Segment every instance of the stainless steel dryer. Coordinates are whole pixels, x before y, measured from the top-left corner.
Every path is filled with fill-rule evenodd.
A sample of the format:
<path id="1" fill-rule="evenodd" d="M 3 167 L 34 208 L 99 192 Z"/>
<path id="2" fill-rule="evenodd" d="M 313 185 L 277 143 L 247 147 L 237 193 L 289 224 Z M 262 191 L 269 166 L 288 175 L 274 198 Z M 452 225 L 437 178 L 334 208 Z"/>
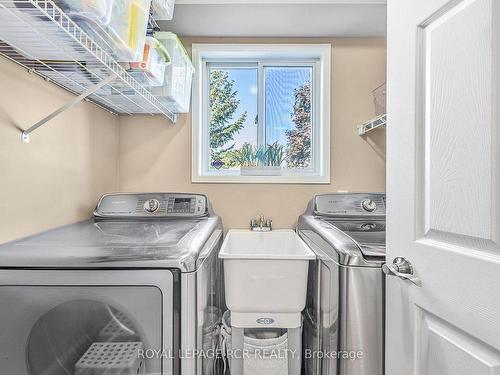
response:
<path id="1" fill-rule="evenodd" d="M 117 373 L 202 375 L 213 374 L 214 362 L 211 356 L 192 356 L 196 352 L 214 350 L 217 342 L 217 325 L 221 317 L 220 270 L 217 255 L 222 239 L 222 226 L 220 218 L 214 214 L 205 195 L 170 193 L 148 193 L 144 194 L 113 194 L 103 196 L 96 207 L 94 219 L 62 227 L 0 246 L 0 373 L 12 375 L 68 375 Z"/>
<path id="2" fill-rule="evenodd" d="M 361 194 L 329 194 L 316 196 L 310 203 L 305 213 L 298 220 L 298 232 L 302 239 L 316 252 L 317 260 L 309 274 L 308 296 L 305 314 L 304 328 L 305 346 L 310 352 L 305 355 L 306 375 L 384 375 L 384 299 L 385 279 L 381 268 L 385 260 L 385 194 L 379 193 Z"/>

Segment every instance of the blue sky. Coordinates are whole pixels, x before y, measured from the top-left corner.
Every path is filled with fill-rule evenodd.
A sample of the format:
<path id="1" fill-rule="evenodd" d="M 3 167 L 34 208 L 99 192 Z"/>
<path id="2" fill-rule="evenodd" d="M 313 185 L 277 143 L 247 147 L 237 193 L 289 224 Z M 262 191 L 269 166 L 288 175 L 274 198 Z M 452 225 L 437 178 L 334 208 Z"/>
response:
<path id="1" fill-rule="evenodd" d="M 265 101 L 266 123 L 266 143 L 271 144 L 277 141 L 281 144 L 286 145 L 287 140 L 285 131 L 296 127 L 292 121 L 292 117 L 294 101 L 294 90 L 310 80 L 312 71 L 311 68 L 296 67 L 298 68 L 269 67 L 265 69 L 265 78 L 266 94 Z"/>
<path id="2" fill-rule="evenodd" d="M 293 111 L 294 95 L 294 89 L 310 81 L 312 72 L 311 68 L 301 67 L 294 68 L 272 67 L 266 67 L 265 70 L 266 101 L 265 105 L 266 119 L 266 143 L 271 144 L 276 141 L 286 146 L 286 130 L 294 128 L 294 124 L 291 120 L 291 115 Z M 237 148 L 241 146 L 245 141 L 257 145 L 257 127 L 255 120 L 257 113 L 257 69 L 228 69 L 229 78 L 235 81 L 234 89 L 238 92 L 238 98 L 241 102 L 233 118 L 236 119 L 245 111 L 247 111 L 247 117 L 244 127 L 239 134 L 235 135 L 234 140 Z"/>

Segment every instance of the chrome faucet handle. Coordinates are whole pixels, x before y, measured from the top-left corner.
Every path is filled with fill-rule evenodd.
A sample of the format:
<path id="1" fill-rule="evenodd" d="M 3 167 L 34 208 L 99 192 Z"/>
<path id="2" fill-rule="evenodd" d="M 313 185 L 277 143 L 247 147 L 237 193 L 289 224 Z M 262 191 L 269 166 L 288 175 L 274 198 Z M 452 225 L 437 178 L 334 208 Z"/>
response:
<path id="1" fill-rule="evenodd" d="M 264 215 L 260 215 L 258 219 L 251 219 L 250 224 L 250 229 L 254 231 L 271 231 L 272 229 L 272 220 L 268 219 L 266 219 Z"/>
<path id="2" fill-rule="evenodd" d="M 271 219 L 267 219 L 266 222 L 265 226 L 268 228 L 270 229 L 268 230 L 272 230 L 272 221 Z"/>

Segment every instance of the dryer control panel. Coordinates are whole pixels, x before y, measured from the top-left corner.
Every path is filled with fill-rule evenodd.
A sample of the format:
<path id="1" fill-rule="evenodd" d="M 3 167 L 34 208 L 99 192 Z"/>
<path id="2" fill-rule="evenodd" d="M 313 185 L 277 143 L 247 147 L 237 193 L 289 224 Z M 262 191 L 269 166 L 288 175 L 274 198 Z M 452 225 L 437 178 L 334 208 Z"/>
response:
<path id="1" fill-rule="evenodd" d="M 174 193 L 124 193 L 122 194 L 112 194 L 104 195 L 100 200 L 94 212 L 94 216 L 100 218 L 149 218 L 156 217 L 160 218 L 179 217 L 200 217 L 208 215 L 208 202 L 206 196 L 198 194 Z"/>

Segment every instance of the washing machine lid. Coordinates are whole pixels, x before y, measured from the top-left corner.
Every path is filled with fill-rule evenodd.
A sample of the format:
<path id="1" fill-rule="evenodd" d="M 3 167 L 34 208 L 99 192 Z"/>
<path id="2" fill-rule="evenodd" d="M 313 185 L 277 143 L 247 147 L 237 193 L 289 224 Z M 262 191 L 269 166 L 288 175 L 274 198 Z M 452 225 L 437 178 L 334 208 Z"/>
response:
<path id="1" fill-rule="evenodd" d="M 310 202 L 305 213 L 299 217 L 297 229 L 300 235 L 310 243 L 318 258 L 325 257 L 334 261 L 341 265 L 361 267 L 380 267 L 385 261 L 385 193 L 332 193 L 315 196 Z"/>
<path id="2" fill-rule="evenodd" d="M 200 263 L 200 255 L 211 238 L 222 235 L 220 219 L 216 216 L 202 218 L 159 220 L 108 220 L 100 221 L 90 220 L 58 228 L 0 246 L 0 267 L 44 267 L 99 268 L 117 267 L 130 268 L 176 268 L 186 272 L 194 271 Z"/>
<path id="3" fill-rule="evenodd" d="M 385 232 L 386 228 L 385 221 L 381 220 L 352 220 L 348 221 L 328 220 L 324 220 L 326 221 L 350 237 L 359 247 L 363 255 L 368 258 L 375 257 L 385 257 L 386 249 L 386 236 Z"/>

